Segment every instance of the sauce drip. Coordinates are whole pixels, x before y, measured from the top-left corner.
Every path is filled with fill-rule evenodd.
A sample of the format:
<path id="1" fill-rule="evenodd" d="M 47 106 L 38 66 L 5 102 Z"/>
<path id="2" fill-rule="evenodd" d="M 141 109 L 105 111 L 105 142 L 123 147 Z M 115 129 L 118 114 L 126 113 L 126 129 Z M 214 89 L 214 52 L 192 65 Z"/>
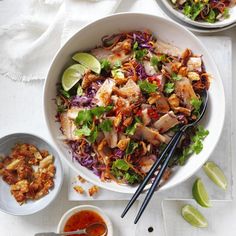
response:
<path id="1" fill-rule="evenodd" d="M 95 212 L 90 210 L 83 210 L 71 216 L 67 221 L 64 227 L 64 232 L 77 231 L 75 230 L 83 229 L 87 227 L 92 224 L 96 223 L 100 223 L 105 224 L 105 223 L 101 216 Z M 99 226 L 95 228 L 90 232 L 89 232 L 89 236 L 99 236 L 103 233 L 104 233 L 104 228 L 103 226 Z M 84 236 L 88 236 L 88 235 L 84 234 L 80 234 L 74 235 L 74 234 L 70 236 L 79 236 L 77 235 Z"/>

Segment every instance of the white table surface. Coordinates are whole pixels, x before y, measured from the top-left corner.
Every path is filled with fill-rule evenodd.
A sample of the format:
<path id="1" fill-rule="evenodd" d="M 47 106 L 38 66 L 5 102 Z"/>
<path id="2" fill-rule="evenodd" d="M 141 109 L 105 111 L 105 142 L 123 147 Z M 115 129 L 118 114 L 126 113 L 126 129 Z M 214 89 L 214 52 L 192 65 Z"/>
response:
<path id="1" fill-rule="evenodd" d="M 48 138 L 48 133 L 43 119 L 42 108 L 42 97 L 43 81 L 38 81 L 30 83 L 25 83 L 15 82 L 4 78 L 0 78 L 0 106 L 1 110 L 0 115 L 0 137 L 13 132 L 28 132 L 37 134 Z M 0 213 L 0 236 L 31 236 L 40 231 L 55 230 L 60 218 L 65 211 L 74 206 L 82 203 L 78 202 L 69 202 L 67 199 L 67 183 L 66 178 L 61 192 L 58 198 L 45 210 L 35 215 L 24 217 L 16 217 Z M 128 220 L 122 221 L 119 216 L 126 203 L 125 201 L 111 201 L 107 202 L 93 202 L 91 203 L 104 209 L 111 218 L 115 227 L 115 232 L 114 236 L 152 235 L 156 236 L 155 232 L 148 233 L 147 228 L 152 225 L 158 226 L 162 229 L 158 235 L 163 236 L 175 236 L 173 228 L 169 231 L 164 232 L 163 222 L 161 220 L 153 222 L 151 218 L 149 222 L 141 220 L 137 227 L 136 233 L 131 221 L 134 217 L 137 204 L 130 213 L 130 217 L 127 217 Z M 216 201 L 215 205 L 215 217 L 219 219 L 220 225 L 219 230 L 213 234 L 216 236 L 236 236 L 236 200 L 220 203 L 218 207 Z M 151 13 L 155 13 L 154 0 L 127 0 L 122 3 L 118 10 L 123 11 L 128 8 L 132 11 L 138 11 Z M 0 25 L 10 23 L 16 14 L 20 14 L 24 9 L 23 4 L 17 4 L 22 0 L 2 0 L 18 7 L 7 8 L 7 12 L 2 6 L 0 0 Z M 236 77 L 236 28 L 221 33 L 213 34 L 216 36 L 228 36 L 232 38 L 233 46 L 233 78 Z M 164 201 L 162 207 L 166 207 L 166 219 L 167 229 L 172 227 L 170 221 L 168 225 L 168 214 L 175 214 L 175 204 Z M 145 218 L 148 219 L 149 214 L 161 209 L 161 201 L 155 198 L 157 209 L 148 209 L 145 213 Z M 236 125 L 236 111 L 234 102 L 232 107 L 233 121 L 233 136 L 235 135 Z M 204 232 L 200 231 L 193 236 L 205 236 Z M 236 163 L 233 158 L 233 169 L 236 169 Z M 235 148 L 233 145 L 233 157 L 236 155 Z M 233 79 L 233 87 L 236 87 L 236 81 Z M 233 196 L 236 196 L 235 188 L 233 188 Z M 233 95 L 233 102 L 236 98 L 236 92 Z M 118 229 L 117 225 L 123 225 L 123 228 Z M 152 7 L 148 6 L 150 1 Z"/>

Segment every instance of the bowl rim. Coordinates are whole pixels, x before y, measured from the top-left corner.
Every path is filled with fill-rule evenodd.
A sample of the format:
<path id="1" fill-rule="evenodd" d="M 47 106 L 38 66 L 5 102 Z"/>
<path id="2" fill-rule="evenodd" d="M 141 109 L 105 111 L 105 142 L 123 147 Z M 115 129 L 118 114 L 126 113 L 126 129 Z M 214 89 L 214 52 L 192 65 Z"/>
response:
<path id="1" fill-rule="evenodd" d="M 7 138 L 12 136 L 13 137 L 16 135 L 21 135 L 32 136 L 45 142 L 57 155 L 56 159 L 57 158 L 59 166 L 61 172 L 61 176 L 59 179 L 59 184 L 57 189 L 55 189 L 56 192 L 54 196 L 48 200 L 48 201 L 43 207 L 40 205 L 39 209 L 37 209 L 31 212 L 27 213 L 16 213 L 5 210 L 0 207 L 0 211 L 7 214 L 15 216 L 26 216 L 35 214 L 45 209 L 52 204 L 53 201 L 57 198 L 59 193 L 60 193 L 64 179 L 64 171 L 59 153 L 56 148 L 43 138 L 41 136 L 30 133 L 19 132 L 15 133 L 12 133 L 5 135 L 0 138 L 0 143 L 2 139 Z M 51 192 L 47 193 L 50 194 L 50 193 Z"/>
<path id="2" fill-rule="evenodd" d="M 64 227 L 67 221 L 70 217 L 76 213 L 77 213 L 84 210 L 90 210 L 95 212 L 100 215 L 105 222 L 106 225 L 108 230 L 109 235 L 107 236 L 113 236 L 113 227 L 112 223 L 110 219 L 103 209 L 100 208 L 96 206 L 92 205 L 80 205 L 75 207 L 74 207 L 66 211 L 62 216 L 58 224 L 57 229 L 57 233 L 60 233 L 62 227 Z"/>
<path id="3" fill-rule="evenodd" d="M 57 147 L 56 141 L 55 141 L 50 129 L 49 121 L 47 119 L 47 113 L 46 106 L 47 100 L 46 96 L 45 96 L 49 81 L 49 76 L 53 67 L 54 62 L 56 61 L 57 57 L 62 49 L 70 44 L 70 41 L 74 39 L 79 33 L 88 27 L 91 27 L 96 24 L 105 20 L 109 20 L 110 18 L 122 16 L 129 16 L 136 17 L 140 16 L 156 18 L 154 19 L 161 21 L 165 21 L 183 31 L 190 35 L 193 40 L 194 40 L 200 45 L 204 52 L 204 56 L 208 58 L 211 63 L 215 68 L 214 74 L 219 78 L 219 83 L 222 90 L 223 97 L 222 98 L 222 102 L 223 114 L 218 135 L 217 140 L 214 145 L 211 146 L 211 151 L 208 157 L 209 158 L 219 141 L 221 136 L 224 125 L 225 119 L 225 93 L 221 76 L 214 60 L 202 42 L 189 30 L 180 24 L 173 21 L 174 20 L 167 19 L 163 17 L 152 14 L 143 13 L 137 12 L 123 12 L 121 13 L 117 13 L 109 15 L 99 19 L 87 24 L 72 35 L 65 43 L 57 52 L 54 57 L 50 65 L 46 79 L 44 84 L 43 93 L 43 106 L 44 120 L 46 124 L 50 136 L 54 145 Z M 115 192 L 123 193 L 132 194 L 136 191 L 137 187 L 134 187 L 129 191 L 117 188 L 114 188 L 102 183 L 100 181 L 96 181 L 90 178 L 85 174 L 81 173 L 64 155 L 58 147 L 58 152 L 60 153 L 64 160 L 72 170 L 79 174 L 90 182 L 104 189 L 109 190 Z M 163 191 L 171 188 L 176 186 L 185 181 L 195 174 L 203 165 L 204 163 L 189 174 L 185 174 L 187 175 L 180 181 L 176 181 L 175 183 L 170 184 L 165 188 L 165 184 L 158 189 L 158 191 Z M 144 189 L 144 191 L 148 190 L 151 186 L 149 183 Z"/>
<path id="4" fill-rule="evenodd" d="M 235 19 L 231 17 L 231 20 L 228 19 L 224 19 L 224 20 L 213 23 L 203 22 L 199 21 L 195 21 L 184 15 L 182 12 L 175 9 L 170 1 L 171 0 L 161 0 L 161 1 L 170 13 L 174 15 L 180 20 L 184 21 L 184 22 L 197 27 L 201 27 L 205 29 L 209 29 L 222 28 L 226 27 L 232 24 L 236 23 L 236 17 Z M 236 7 L 236 6 L 232 7 L 232 8 Z M 233 14 L 234 12 L 230 13 Z M 224 22 L 227 21 L 228 20 L 228 22 Z"/>

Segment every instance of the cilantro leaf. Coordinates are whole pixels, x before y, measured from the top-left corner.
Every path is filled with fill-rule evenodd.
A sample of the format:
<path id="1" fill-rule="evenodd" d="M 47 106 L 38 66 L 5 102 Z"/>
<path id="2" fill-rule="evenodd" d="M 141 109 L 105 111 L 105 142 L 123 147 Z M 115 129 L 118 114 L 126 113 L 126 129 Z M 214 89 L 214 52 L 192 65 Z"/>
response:
<path id="1" fill-rule="evenodd" d="M 113 124 L 111 120 L 109 119 L 107 119 L 103 121 L 99 126 L 100 129 L 105 132 L 110 132 L 112 128 Z"/>
<path id="2" fill-rule="evenodd" d="M 100 63 L 101 65 L 101 69 L 106 71 L 110 70 L 111 66 L 111 64 L 108 60 L 104 59 L 103 60 L 102 59 Z"/>
<path id="3" fill-rule="evenodd" d="M 120 180 L 123 180 L 128 183 L 131 184 L 137 183 L 141 181 L 142 179 L 142 177 L 136 173 L 131 169 L 129 165 L 126 161 L 122 159 L 117 159 L 119 160 L 114 161 L 112 165 L 111 172 L 114 176 L 115 177 Z"/>
<path id="4" fill-rule="evenodd" d="M 101 106 L 93 108 L 89 111 L 91 111 L 91 114 L 98 117 L 102 115 L 103 113 L 108 112 L 111 110 L 112 110 L 113 106 L 108 106 L 106 107 Z"/>
<path id="5" fill-rule="evenodd" d="M 95 127 L 91 132 L 89 137 L 87 137 L 87 138 L 90 143 L 94 143 L 96 141 L 98 134 L 98 129 L 95 125 Z"/>
<path id="6" fill-rule="evenodd" d="M 192 8 L 189 4 L 185 4 L 183 10 L 183 14 L 190 18 L 191 16 L 191 12 Z"/>
<path id="7" fill-rule="evenodd" d="M 194 98 L 190 100 L 190 104 L 192 105 L 194 109 L 193 114 L 197 115 L 198 117 L 202 103 L 202 100 L 197 98 Z"/>
<path id="8" fill-rule="evenodd" d="M 64 89 L 60 89 L 59 92 L 60 94 L 66 98 L 70 98 L 70 96 L 69 92 L 65 91 Z"/>
<path id="9" fill-rule="evenodd" d="M 209 133 L 209 131 L 204 129 L 200 124 L 197 128 L 195 135 L 191 138 L 191 143 L 189 147 L 184 148 L 182 152 L 182 156 L 180 157 L 178 161 L 180 165 L 184 165 L 189 156 L 194 153 L 198 154 L 202 151 L 203 147 L 203 143 L 202 142 Z"/>
<path id="10" fill-rule="evenodd" d="M 131 140 L 128 145 L 126 149 L 126 155 L 129 155 L 131 154 L 135 151 L 136 147 L 137 149 L 139 145 L 137 145 L 139 144 Z"/>
<path id="11" fill-rule="evenodd" d="M 212 9 L 211 9 L 206 19 L 208 21 L 206 22 L 213 23 L 216 21 L 216 14 L 214 10 Z"/>
<path id="12" fill-rule="evenodd" d="M 153 56 L 150 61 L 152 66 L 158 66 L 160 63 L 161 62 L 164 60 L 165 60 L 166 56 L 164 54 L 160 56 Z"/>
<path id="13" fill-rule="evenodd" d="M 147 49 L 138 49 L 140 50 L 136 50 L 135 53 L 135 58 L 139 61 L 141 61 L 143 58 L 144 57 L 147 55 L 148 51 Z"/>
<path id="14" fill-rule="evenodd" d="M 87 125 L 83 125 L 81 129 L 76 129 L 74 132 L 74 133 L 76 136 L 80 136 L 84 135 L 85 136 L 89 136 L 91 134 L 91 130 L 90 127 L 89 129 Z"/>
<path id="15" fill-rule="evenodd" d="M 114 69 L 120 68 L 122 64 L 120 60 L 119 60 L 115 61 L 115 62 L 113 66 Z"/>
<path id="16" fill-rule="evenodd" d="M 133 50 L 137 50 L 138 48 L 138 42 L 136 41 L 133 46 Z"/>
<path id="17" fill-rule="evenodd" d="M 113 163 L 112 168 L 116 168 L 120 170 L 127 171 L 128 171 L 129 167 L 128 163 L 125 161 L 121 159 L 119 159 L 114 162 Z"/>
<path id="18" fill-rule="evenodd" d="M 130 135 L 134 135 L 134 134 L 136 130 L 138 122 L 139 123 L 141 123 L 140 119 L 137 117 L 136 116 L 134 122 L 132 122 L 132 124 L 127 127 L 125 133 L 125 134 Z"/>
<path id="19" fill-rule="evenodd" d="M 144 81 L 140 81 L 138 84 L 140 88 L 142 91 L 143 92 L 148 94 L 156 92 L 158 88 L 156 84 L 153 84 L 145 80 Z"/>
<path id="20" fill-rule="evenodd" d="M 223 13 L 223 17 L 226 19 L 230 17 L 229 10 L 229 8 L 225 8 Z"/>
<path id="21" fill-rule="evenodd" d="M 175 81 L 181 80 L 182 78 L 182 76 L 174 73 L 172 75 L 172 79 Z"/>
<path id="22" fill-rule="evenodd" d="M 175 88 L 175 84 L 171 82 L 169 82 L 165 84 L 164 88 L 164 92 L 168 94 L 172 93 L 173 92 Z"/>
<path id="23" fill-rule="evenodd" d="M 83 111 L 79 111 L 77 116 L 75 120 L 76 125 L 90 124 L 92 122 L 93 118 L 91 111 L 92 110 L 81 110 Z"/>

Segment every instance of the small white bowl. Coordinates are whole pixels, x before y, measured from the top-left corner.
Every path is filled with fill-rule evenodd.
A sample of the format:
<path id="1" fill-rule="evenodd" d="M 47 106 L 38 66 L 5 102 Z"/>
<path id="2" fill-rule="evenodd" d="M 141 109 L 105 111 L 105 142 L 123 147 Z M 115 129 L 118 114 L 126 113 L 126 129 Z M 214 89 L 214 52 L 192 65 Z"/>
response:
<path id="1" fill-rule="evenodd" d="M 222 28 L 230 25 L 236 22 L 236 6 L 233 7 L 229 9 L 229 11 L 230 17 L 226 19 L 221 20 L 214 23 L 203 22 L 191 20 L 190 18 L 186 16 L 179 10 L 174 8 L 173 5 L 170 0 L 161 0 L 161 1 L 165 6 L 168 10 L 168 11 L 174 15 L 179 19 L 187 23 L 198 27 L 209 28 Z"/>
<path id="2" fill-rule="evenodd" d="M 10 153 L 15 144 L 20 143 L 28 143 L 34 145 L 41 150 L 48 150 L 48 152 L 54 156 L 54 164 L 56 168 L 56 172 L 54 180 L 54 185 L 53 189 L 49 191 L 47 195 L 37 200 L 29 201 L 23 205 L 19 205 L 19 204 L 11 194 L 10 191 L 10 186 L 0 178 L 0 211 L 8 214 L 15 215 L 30 215 L 40 211 L 49 206 L 57 196 L 60 191 L 63 180 L 63 171 L 60 159 L 58 154 L 55 149 L 42 138 L 31 134 L 21 133 L 14 133 L 1 138 L 0 141 L 0 152 L 1 156 L 5 156 Z"/>
<path id="3" fill-rule="evenodd" d="M 113 236 L 113 229 L 112 224 L 110 220 L 106 214 L 105 214 L 103 210 L 97 207 L 90 205 L 82 205 L 73 208 L 67 211 L 62 217 L 58 225 L 57 229 L 57 233 L 60 233 L 64 231 L 64 228 L 67 221 L 70 217 L 76 213 L 77 213 L 84 210 L 88 210 L 96 212 L 97 214 L 101 216 L 105 223 L 107 227 L 108 231 L 107 236 Z"/>

